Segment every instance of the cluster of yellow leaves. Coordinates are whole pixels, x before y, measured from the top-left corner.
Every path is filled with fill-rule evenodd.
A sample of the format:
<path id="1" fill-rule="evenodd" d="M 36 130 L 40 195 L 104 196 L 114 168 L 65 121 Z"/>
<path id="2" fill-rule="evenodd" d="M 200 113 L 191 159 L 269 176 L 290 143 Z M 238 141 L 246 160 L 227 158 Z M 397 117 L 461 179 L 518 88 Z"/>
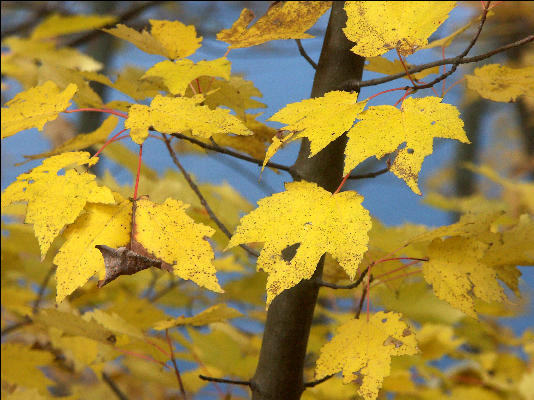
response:
<path id="1" fill-rule="evenodd" d="M 367 233 L 371 226 L 369 212 L 361 206 L 363 198 L 354 192 L 344 192 L 334 195 L 312 183 L 302 181 L 287 183 L 285 192 L 275 194 L 258 202 L 258 208 L 242 218 L 239 226 L 228 244 L 228 248 L 242 243 L 263 242 L 264 246 L 257 261 L 257 267 L 269 273 L 267 284 L 267 306 L 281 292 L 294 286 L 302 280 L 311 278 L 322 255 L 327 252 L 333 256 L 353 280 L 361 259 L 367 248 Z M 284 256 L 283 251 L 292 246 L 298 245 L 294 254 Z"/>
<path id="2" fill-rule="evenodd" d="M 217 34 L 217 39 L 230 44 L 230 48 L 243 48 L 258 45 L 268 41 L 286 39 L 302 39 L 314 37 L 305 32 L 313 26 L 317 21 L 331 6 L 331 2 L 327 1 L 295 1 L 293 2 L 279 2 L 271 5 L 266 14 L 259 19 L 250 28 L 249 25 L 255 17 L 254 13 L 246 8 L 242 11 L 238 20 L 234 22 L 231 28 L 222 31 Z"/>
<path id="3" fill-rule="evenodd" d="M 456 1 L 427 1 L 423 2 L 409 1 L 396 2 L 386 1 L 372 2 L 354 1 L 347 2 L 344 8 L 348 16 L 347 25 L 343 30 L 348 39 L 356 44 L 351 50 L 356 54 L 366 57 L 374 57 L 383 54 L 392 49 L 396 49 L 403 55 L 410 55 L 419 48 L 426 45 L 428 37 L 447 19 L 449 12 L 456 6 Z"/>
<path id="4" fill-rule="evenodd" d="M 433 138 L 442 138 L 455 139 L 469 144 L 456 106 L 441 103 L 441 99 L 436 97 L 412 98 L 405 99 L 402 110 L 392 106 L 373 106 L 363 112 L 366 102 L 355 103 L 357 95 L 339 91 L 333 91 L 322 97 L 290 104 L 269 119 L 289 124 L 282 129 L 291 131 L 284 139 L 273 138 L 273 142 L 268 150 L 264 163 L 285 143 L 298 138 L 307 137 L 310 141 L 310 158 L 346 131 L 349 138 L 345 151 L 345 165 L 343 175 L 348 174 L 360 163 L 373 156 L 381 158 L 388 154 L 397 153 L 391 165 L 391 171 L 405 182 L 416 194 L 421 194 L 418 184 L 418 175 L 425 157 L 433 152 Z M 355 119 L 359 120 L 351 129 Z"/>

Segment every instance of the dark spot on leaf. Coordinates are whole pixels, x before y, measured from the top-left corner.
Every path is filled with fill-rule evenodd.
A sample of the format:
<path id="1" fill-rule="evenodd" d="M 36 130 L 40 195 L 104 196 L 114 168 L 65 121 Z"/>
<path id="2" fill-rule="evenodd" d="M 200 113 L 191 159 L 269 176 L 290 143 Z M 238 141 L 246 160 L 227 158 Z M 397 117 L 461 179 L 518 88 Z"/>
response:
<path id="1" fill-rule="evenodd" d="M 300 246 L 300 243 L 297 243 L 286 247 L 281 253 L 284 260 L 284 261 L 289 262 L 293 259 L 295 255 L 297 250 Z"/>

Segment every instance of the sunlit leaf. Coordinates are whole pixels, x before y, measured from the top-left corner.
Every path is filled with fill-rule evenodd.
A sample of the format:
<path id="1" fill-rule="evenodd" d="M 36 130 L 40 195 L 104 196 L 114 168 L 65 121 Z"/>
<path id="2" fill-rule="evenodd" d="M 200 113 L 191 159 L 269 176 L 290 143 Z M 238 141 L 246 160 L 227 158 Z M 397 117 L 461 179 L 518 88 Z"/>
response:
<path id="1" fill-rule="evenodd" d="M 196 63 L 188 59 L 184 59 L 173 62 L 166 60 L 155 65 L 147 71 L 143 77 L 161 77 L 171 94 L 176 95 L 184 95 L 189 84 L 193 80 L 202 76 L 220 77 L 229 80 L 231 65 L 227 58 L 221 58 L 208 61 L 203 60 Z"/>
<path id="2" fill-rule="evenodd" d="M 312 183 L 301 181 L 286 184 L 286 191 L 263 199 L 258 202 L 258 208 L 242 218 L 240 224 L 227 247 L 232 247 L 242 243 L 263 242 L 264 246 L 258 259 L 258 267 L 269 274 L 267 285 L 267 305 L 280 293 L 296 285 L 302 280 L 311 278 L 322 255 L 327 252 L 334 256 L 352 280 L 355 275 L 362 257 L 367 248 L 368 237 L 367 233 L 371 226 L 370 218 L 367 210 L 361 206 L 362 197 L 351 191 L 338 193 L 334 195 Z M 289 260 L 285 258 L 282 253 L 287 247 L 298 245 L 295 256 Z"/>
<path id="3" fill-rule="evenodd" d="M 222 31 L 217 34 L 217 39 L 230 44 L 230 48 L 240 48 L 258 45 L 268 41 L 286 39 L 299 39 L 312 38 L 313 36 L 305 32 L 313 26 L 316 22 L 331 6 L 331 2 L 313 1 L 295 1 L 291 2 L 279 2 L 272 4 L 266 14 L 260 18 L 250 27 L 248 27 L 255 16 L 253 12 L 247 9 L 243 9 L 238 20 L 234 22 L 231 28 Z"/>
<path id="4" fill-rule="evenodd" d="M 131 107 L 128 114 L 128 118 L 125 123 L 125 127 L 130 129 L 132 140 L 139 144 L 143 143 L 148 135 L 148 130 L 151 126 L 156 130 L 163 133 L 178 133 L 189 130 L 193 135 L 208 138 L 217 133 L 229 133 L 239 135 L 248 135 L 252 134 L 240 120 L 231 114 L 229 110 L 219 109 L 212 110 L 206 106 L 199 105 L 205 98 L 201 95 L 197 95 L 191 98 L 185 97 L 170 97 L 156 96 L 149 106 L 136 104 Z"/>
<path id="5" fill-rule="evenodd" d="M 56 119 L 59 113 L 67 109 L 71 105 L 70 101 L 78 89 L 75 84 L 69 84 L 65 90 L 61 92 L 56 84 L 51 81 L 47 81 L 42 85 L 17 94 L 14 98 L 6 103 L 6 107 L 2 107 L 1 118 L 1 135 L 2 139 L 6 137 L 11 136 L 21 131 L 35 127 L 41 130 L 48 121 L 52 121 Z"/>
<path id="6" fill-rule="evenodd" d="M 168 198 L 161 206 L 146 199 L 142 198 L 136 204 L 136 238 L 145 248 L 150 253 L 174 267 L 174 274 L 183 279 L 188 279 L 203 287 L 216 292 L 223 292 L 217 280 L 213 263 L 214 254 L 210 244 L 206 239 L 212 236 L 214 232 L 213 228 L 197 223 L 186 214 L 185 210 L 188 206 L 179 201 Z"/>
<path id="7" fill-rule="evenodd" d="M 418 184 L 418 175 L 425 157 L 433 152 L 433 138 L 440 138 L 456 139 L 463 143 L 469 143 L 463 128 L 463 122 L 459 117 L 459 112 L 455 106 L 441 103 L 441 99 L 436 97 L 427 97 L 423 98 L 409 98 L 404 101 L 402 109 L 387 105 L 371 107 L 358 115 L 359 122 L 348 132 L 349 140 L 345 151 L 346 157 L 345 162 L 344 175 L 347 174 L 359 164 L 371 156 L 375 156 L 379 159 L 387 154 L 392 153 L 399 149 L 391 167 L 391 171 L 400 178 L 417 194 L 421 194 Z M 405 142 L 405 147 L 399 148 Z"/>
<path id="8" fill-rule="evenodd" d="M 99 186 L 95 181 L 95 176 L 87 173 L 80 174 L 72 169 L 67 170 L 64 175 L 58 175 L 59 170 L 70 166 L 93 165 L 98 159 L 90 159 L 88 152 L 79 152 L 75 153 L 67 153 L 46 159 L 41 166 L 35 168 L 28 173 L 20 175 L 14 183 L 7 187 L 2 197 L 2 205 L 8 205 L 17 202 L 28 202 L 25 222 L 33 224 L 35 233 L 40 245 L 42 258 L 45 256 L 51 244 L 65 226 L 74 222 L 85 206 L 87 202 L 111 204 L 115 201 L 111 192 L 108 188 Z"/>
<path id="9" fill-rule="evenodd" d="M 401 54 L 406 55 L 411 54 L 419 48 L 427 44 L 427 38 L 447 19 L 449 12 L 455 7 L 456 1 L 426 1 L 422 2 L 410 1 L 395 2 L 387 1 L 371 2 L 355 1 L 346 3 L 344 7 L 348 17 L 346 26 L 343 30 L 348 39 L 356 44 L 351 50 L 356 54 L 366 57 L 374 57 L 383 54 L 392 49 L 398 49 Z"/>
<path id="10" fill-rule="evenodd" d="M 396 313 L 377 312 L 370 317 L 369 321 L 363 319 L 353 319 L 339 327 L 331 341 L 324 345 L 316 365 L 315 373 L 316 379 L 320 379 L 343 370 L 343 383 L 349 383 L 356 379 L 356 374 L 362 377 L 362 381 L 357 393 L 365 399 L 372 400 L 376 399 L 383 380 L 390 372 L 391 357 L 401 355 L 412 355 L 418 352 L 415 336 L 410 327 L 400 320 L 401 315 Z"/>

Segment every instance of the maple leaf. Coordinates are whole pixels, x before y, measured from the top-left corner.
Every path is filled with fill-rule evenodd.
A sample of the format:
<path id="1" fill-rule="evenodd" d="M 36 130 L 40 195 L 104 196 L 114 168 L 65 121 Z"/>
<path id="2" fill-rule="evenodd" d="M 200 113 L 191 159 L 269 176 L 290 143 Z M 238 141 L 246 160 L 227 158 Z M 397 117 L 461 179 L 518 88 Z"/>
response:
<path id="1" fill-rule="evenodd" d="M 52 121 L 56 119 L 59 113 L 67 109 L 71 105 L 70 101 L 78 89 L 75 84 L 69 84 L 64 91 L 61 91 L 55 83 L 47 80 L 44 84 L 19 93 L 11 100 L 6 103 L 7 107 L 2 107 L 1 114 L 1 135 L 2 139 L 6 137 L 11 136 L 21 131 L 35 127 L 41 130 L 48 121 Z"/>
<path id="2" fill-rule="evenodd" d="M 534 91 L 534 67 L 516 68 L 511 68 L 503 65 L 495 64 L 489 64 L 475 69 L 474 75 L 465 75 L 468 88 L 477 92 L 481 97 L 499 102 L 515 102 L 518 96 L 531 95 Z"/>
<path id="3" fill-rule="evenodd" d="M 187 325 L 192 326 L 201 326 L 210 324 L 216 322 L 220 322 L 243 316 L 243 314 L 236 310 L 227 306 L 226 304 L 218 304 L 207 309 L 192 317 L 186 317 L 182 316 L 175 318 L 165 320 L 156 322 L 152 329 L 159 330 L 163 330 L 179 326 Z"/>
<path id="4" fill-rule="evenodd" d="M 148 130 L 151 126 L 156 130 L 163 133 L 175 133 L 190 130 L 193 135 L 208 138 L 217 133 L 230 133 L 238 135 L 251 135 L 252 133 L 238 118 L 230 114 L 230 110 L 218 109 L 212 110 L 208 107 L 199 105 L 204 99 L 204 95 L 196 95 L 192 98 L 184 97 L 170 97 L 156 96 L 149 106 L 136 104 L 131 107 L 128 114 L 128 118 L 125 122 L 125 127 L 131 129 L 132 140 L 141 145 L 148 135 Z"/>
<path id="5" fill-rule="evenodd" d="M 242 218 L 239 226 L 229 242 L 227 249 L 242 243 L 263 242 L 264 246 L 258 259 L 258 267 L 269 274 L 267 284 L 267 305 L 281 292 L 294 286 L 302 280 L 311 278 L 322 255 L 327 252 L 334 256 L 352 280 L 355 275 L 360 261 L 367 248 L 368 237 L 367 233 L 372 226 L 368 211 L 360 205 L 364 198 L 352 191 L 339 193 L 334 195 L 313 183 L 301 181 L 286 183 L 286 191 L 263 199 L 258 202 L 258 208 Z M 298 244 L 295 256 L 290 260 L 286 260 L 282 254 L 285 249 Z"/>
<path id="6" fill-rule="evenodd" d="M 414 193 L 421 194 L 418 184 L 418 175 L 425 157 L 433 152 L 433 141 L 434 137 L 456 139 L 463 143 L 469 143 L 463 128 L 463 122 L 459 117 L 459 112 L 456 107 L 448 104 L 442 104 L 440 98 L 433 97 L 409 98 L 404 101 L 402 111 L 388 105 L 370 107 L 358 116 L 359 121 L 348 133 L 349 138 L 345 151 L 345 160 L 344 175 L 348 174 L 354 168 L 369 157 L 374 156 L 380 158 L 395 151 L 401 144 L 406 143 L 405 147 L 398 150 L 397 155 L 390 169 L 395 175 L 404 180 Z"/>
<path id="7" fill-rule="evenodd" d="M 412 355 L 418 352 L 415 336 L 411 329 L 404 322 L 400 321 L 401 315 L 393 312 L 379 312 L 370 316 L 369 322 L 362 319 L 352 319 L 337 328 L 336 333 L 330 342 L 323 346 L 316 364 L 315 375 L 317 380 L 343 370 L 343 383 L 350 383 L 357 377 L 353 374 L 359 374 L 362 378 L 358 393 L 366 400 L 376 399 L 384 378 L 390 374 L 391 357 L 401 355 Z"/>
<path id="8" fill-rule="evenodd" d="M 28 202 L 26 213 L 25 223 L 33 224 L 35 233 L 40 245 L 43 260 L 51 244 L 65 226 L 74 222 L 85 206 L 87 202 L 111 204 L 115 202 L 112 193 L 108 188 L 99 186 L 95 181 L 95 176 L 87 173 L 80 174 L 72 169 L 67 170 L 64 175 L 58 175 L 59 170 L 70 166 L 93 165 L 99 159 L 95 158 L 90 159 L 90 154 L 86 152 L 71 152 L 49 158 L 43 161 L 42 165 L 29 172 L 18 176 L 16 181 L 7 187 L 2 197 L 2 207 L 17 202 Z"/>
<path id="9" fill-rule="evenodd" d="M 210 244 L 206 239 L 212 236 L 215 231 L 210 227 L 197 223 L 185 213 L 185 209 L 189 206 L 181 202 L 170 198 L 160 205 L 153 203 L 144 197 L 136 202 L 136 215 L 135 219 L 136 227 L 135 238 L 146 250 L 165 262 L 173 266 L 174 274 L 183 279 L 190 279 L 198 285 L 219 293 L 223 291 L 219 284 L 215 275 L 216 270 L 212 262 L 214 254 Z"/>
<path id="10" fill-rule="evenodd" d="M 115 128 L 118 122 L 118 118 L 114 116 L 110 116 L 103 121 L 99 128 L 98 128 L 92 132 L 84 134 L 78 134 L 71 139 L 51 150 L 47 152 L 29 156 L 24 156 L 27 160 L 31 160 L 45 158 L 57 155 L 62 153 L 85 149 L 94 145 L 104 143 L 109 135 Z"/>
<path id="11" fill-rule="evenodd" d="M 322 97 L 310 99 L 306 99 L 299 102 L 290 104 L 276 113 L 267 120 L 281 122 L 288 125 L 281 129 L 293 132 L 294 133 L 282 141 L 284 143 L 301 138 L 306 137 L 310 140 L 310 152 L 309 157 L 312 157 L 334 140 L 340 136 L 352 126 L 358 114 L 362 111 L 367 102 L 357 102 L 358 93 L 350 93 L 343 91 L 332 91 L 327 93 Z"/>
<path id="12" fill-rule="evenodd" d="M 347 14 L 347 25 L 343 30 L 347 38 L 356 44 L 351 50 L 355 53 L 364 57 L 374 57 L 383 54 L 392 49 L 396 49 L 403 55 L 409 55 L 419 48 L 427 44 L 427 39 L 448 17 L 449 12 L 453 9 L 456 3 L 455 1 L 427 1 L 423 2 L 409 1 L 394 2 L 388 1 L 369 2 L 361 1 L 346 2 L 344 8 Z"/>
<path id="13" fill-rule="evenodd" d="M 331 6 L 331 2 L 315 1 L 295 1 L 291 2 L 279 2 L 272 5 L 264 16 L 259 19 L 251 27 L 247 28 L 255 16 L 253 12 L 247 9 L 243 9 L 238 20 L 234 22 L 231 28 L 223 30 L 217 34 L 217 39 L 230 44 L 230 48 L 243 48 L 258 45 L 272 40 L 313 38 L 313 36 L 304 32 L 313 26 L 316 22 Z"/>
<path id="14" fill-rule="evenodd" d="M 429 261 L 423 264 L 423 272 L 425 280 L 431 284 L 437 297 L 446 301 L 454 307 L 462 311 L 473 318 L 477 318 L 473 296 L 488 302 L 505 302 L 506 297 L 502 288 L 497 281 L 497 275 L 495 270 L 483 263 L 482 258 L 488 246 L 482 242 L 472 239 L 454 236 L 443 241 L 439 238 L 432 241 L 429 247 Z"/>
<path id="15" fill-rule="evenodd" d="M 31 35 L 31 40 L 53 38 L 57 36 L 70 34 L 98 28 L 111 24 L 117 19 L 115 16 L 107 15 L 67 15 L 53 14 L 45 19 L 34 29 Z"/>
<path id="16" fill-rule="evenodd" d="M 192 55 L 201 45 L 202 37 L 197 37 L 195 27 L 192 25 L 187 26 L 178 21 L 150 20 L 151 28 L 151 32 L 144 31 L 140 32 L 119 23 L 115 28 L 107 29 L 102 30 L 117 37 L 130 42 L 143 51 L 149 54 L 161 55 L 174 60 Z"/>
<path id="17" fill-rule="evenodd" d="M 173 62 L 167 60 L 159 63 L 150 68 L 144 75 L 143 78 L 148 77 L 160 77 L 169 90 L 172 95 L 184 95 L 189 84 L 193 80 L 202 76 L 220 77 L 227 80 L 230 78 L 231 62 L 225 57 L 217 59 L 208 61 L 203 60 L 196 63 L 188 59 L 184 59 Z"/>
<path id="18" fill-rule="evenodd" d="M 97 272 L 103 276 L 105 272 L 104 260 L 96 245 L 105 245 L 114 248 L 124 246 L 130 242 L 132 202 L 117 197 L 117 205 L 88 204 L 83 214 L 64 231 L 65 242 L 56 255 L 53 261 L 57 268 L 56 276 L 57 286 L 56 302 L 61 302 L 76 289 L 82 286 Z"/>

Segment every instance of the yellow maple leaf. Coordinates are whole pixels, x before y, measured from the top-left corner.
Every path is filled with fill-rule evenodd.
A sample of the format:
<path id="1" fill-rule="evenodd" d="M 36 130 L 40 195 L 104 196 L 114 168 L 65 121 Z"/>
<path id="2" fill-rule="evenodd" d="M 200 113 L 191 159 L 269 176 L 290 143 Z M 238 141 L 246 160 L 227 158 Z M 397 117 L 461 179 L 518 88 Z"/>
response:
<path id="1" fill-rule="evenodd" d="M 155 204 L 144 197 L 136 202 L 136 240 L 140 243 L 152 254 L 167 263 L 173 266 L 174 274 L 183 279 L 188 279 L 203 287 L 216 292 L 223 292 L 217 280 L 213 263 L 214 254 L 210 244 L 206 239 L 212 236 L 215 231 L 210 227 L 197 223 L 186 214 L 185 210 L 188 206 L 182 202 L 169 198 L 162 205 Z"/>
<path id="2" fill-rule="evenodd" d="M 290 104 L 273 115 L 269 120 L 287 124 L 283 129 L 292 132 L 283 139 L 274 138 L 272 143 L 267 152 L 264 164 L 268 161 L 281 146 L 295 140 L 305 137 L 310 140 L 310 152 L 309 157 L 313 156 L 349 129 L 353 124 L 357 116 L 365 107 L 366 102 L 357 102 L 358 94 L 341 91 L 330 91 L 322 97 L 303 100 L 299 102 Z"/>
<path id="3" fill-rule="evenodd" d="M 62 92 L 55 83 L 50 80 L 41 85 L 19 93 L 11 100 L 6 103 L 7 107 L 2 107 L 1 114 L 1 135 L 2 139 L 13 135 L 21 131 L 35 127 L 41 130 L 48 121 L 52 121 L 56 119 L 59 113 L 67 109 L 71 105 L 70 101 L 78 89 L 75 84 L 70 84 Z"/>
<path id="4" fill-rule="evenodd" d="M 192 317 L 186 317 L 182 316 L 175 318 L 165 320 L 156 322 L 153 329 L 158 330 L 163 330 L 183 325 L 198 326 L 207 325 L 216 322 L 220 322 L 239 317 L 243 315 L 243 314 L 236 310 L 227 306 L 226 304 L 220 304 L 213 306 Z"/>
<path id="5" fill-rule="evenodd" d="M 381 55 L 392 49 L 398 49 L 401 54 L 406 55 L 412 54 L 417 49 L 427 44 L 427 38 L 447 19 L 449 12 L 455 7 L 456 1 L 401 1 L 397 2 L 385 1 L 371 2 L 359 1 L 345 3 L 345 10 L 348 16 L 347 25 L 343 30 L 347 38 L 356 44 L 351 50 L 356 54 L 366 57 L 372 57 Z"/>
<path id="6" fill-rule="evenodd" d="M 101 253 L 94 245 L 104 245 L 115 248 L 127 245 L 130 240 L 132 204 L 130 201 L 117 199 L 118 204 L 114 205 L 94 204 L 88 204 L 83 214 L 64 231 L 65 242 L 56 255 L 53 261 L 57 268 L 56 276 L 57 286 L 56 302 L 61 302 L 76 289 L 82 286 L 97 272 L 103 276 L 105 271 L 104 260 Z"/>
<path id="7" fill-rule="evenodd" d="M 29 172 L 18 176 L 16 181 L 7 187 L 2 196 L 2 206 L 9 205 L 16 202 L 28 202 L 25 222 L 33 224 L 35 233 L 40 245 L 42 260 L 44 258 L 51 244 L 65 226 L 74 222 L 85 206 L 87 202 L 96 203 L 115 203 L 112 193 L 108 188 L 99 186 L 95 181 L 95 176 L 87 173 L 80 174 L 72 169 L 67 170 L 64 175 L 58 175 L 59 170 L 72 166 L 78 166 L 86 164 L 92 165 L 96 162 L 97 158 L 90 159 L 90 154 L 86 152 L 79 152 L 75 153 L 66 153 L 44 160 L 41 166 L 35 168 Z"/>
<path id="8" fill-rule="evenodd" d="M 118 122 L 118 118 L 114 116 L 110 116 L 102 122 L 101 126 L 92 132 L 84 134 L 79 134 L 48 152 L 38 154 L 29 156 L 23 156 L 28 160 L 32 160 L 54 156 L 62 153 L 85 149 L 96 144 L 104 143 L 109 135 L 115 128 Z"/>
<path id="9" fill-rule="evenodd" d="M 238 135 L 251 135 L 252 133 L 238 118 L 230 114 L 230 111 L 218 108 L 213 110 L 206 106 L 198 105 L 204 101 L 204 95 L 197 95 L 191 98 L 187 97 L 170 97 L 156 96 L 149 106 L 136 104 L 131 107 L 128 114 L 128 118 L 125 122 L 125 127 L 130 129 L 132 140 L 141 145 L 148 135 L 148 130 L 151 126 L 156 130 L 163 133 L 178 133 L 189 130 L 195 136 L 199 136 L 203 138 L 208 138 L 217 133 L 230 133 Z"/>
<path id="10" fill-rule="evenodd" d="M 193 80 L 202 76 L 220 77 L 228 80 L 230 76 L 231 62 L 225 57 L 208 61 L 203 60 L 196 63 L 188 59 L 178 60 L 174 62 L 167 60 L 159 63 L 150 68 L 144 75 L 143 78 L 148 77 L 161 77 L 171 94 L 176 95 L 184 95 L 189 84 Z"/>
<path id="11" fill-rule="evenodd" d="M 130 42 L 143 51 L 149 54 L 161 55 L 173 60 L 186 57 L 194 53 L 201 45 L 202 37 L 197 37 L 195 27 L 192 25 L 187 26 L 178 21 L 150 20 L 151 28 L 151 33 L 144 31 L 140 32 L 119 23 L 115 28 L 107 29 L 102 30 L 117 37 Z"/>
<path id="12" fill-rule="evenodd" d="M 294 1 L 290 2 L 279 2 L 272 5 L 264 16 L 262 16 L 252 27 L 247 28 L 254 18 L 254 13 L 247 9 L 243 9 L 238 20 L 233 24 L 231 28 L 223 30 L 217 34 L 217 39 L 230 44 L 230 48 L 243 48 L 258 45 L 268 41 L 286 39 L 298 39 L 313 38 L 313 36 L 305 32 L 313 26 L 316 22 L 331 6 L 331 2 L 313 1 Z"/>
<path id="13" fill-rule="evenodd" d="M 345 162 L 344 175 L 348 174 L 354 168 L 369 157 L 375 156 L 379 159 L 387 154 L 395 152 L 400 145 L 406 143 L 405 147 L 398 150 L 397 155 L 391 167 L 391 171 L 400 178 L 417 194 L 421 194 L 418 185 L 418 175 L 425 157 L 433 152 L 433 141 L 434 137 L 460 140 L 463 143 L 469 143 L 463 128 L 463 122 L 459 117 L 459 112 L 455 106 L 441 103 L 441 99 L 436 97 L 426 97 L 422 98 L 409 98 L 404 101 L 402 110 L 388 105 L 370 107 L 358 116 L 359 121 L 348 133 L 349 138 L 345 152 L 346 157 Z"/>
<path id="14" fill-rule="evenodd" d="M 475 69 L 474 75 L 465 75 L 468 88 L 474 90 L 484 98 L 499 102 L 511 102 L 516 101 L 517 97 L 525 95 L 530 97 L 534 91 L 534 67 L 516 68 L 511 68 L 503 65 L 495 64 L 489 64 Z"/>
<path id="15" fill-rule="evenodd" d="M 443 241 L 439 238 L 432 241 L 429 247 L 429 261 L 423 264 L 423 272 L 425 280 L 432 285 L 433 290 L 437 297 L 446 301 L 454 307 L 474 318 L 478 317 L 475 309 L 474 296 L 486 302 L 502 302 L 506 300 L 504 292 L 497 280 L 497 275 L 494 269 L 483 263 L 482 258 L 488 246 L 484 243 L 473 239 L 454 236 Z"/>
<path id="16" fill-rule="evenodd" d="M 48 17 L 34 29 L 31 35 L 31 39 L 43 39 L 52 38 L 57 36 L 70 34 L 98 28 L 112 23 L 117 19 L 115 16 L 107 15 L 63 15 L 55 14 Z"/>
<path id="17" fill-rule="evenodd" d="M 313 183 L 302 181 L 287 183 L 285 192 L 275 194 L 258 202 L 258 208 L 242 218 L 239 226 L 229 242 L 227 249 L 242 243 L 263 242 L 264 246 L 258 259 L 258 268 L 268 272 L 267 293 L 267 305 L 281 292 L 294 286 L 302 280 L 311 278 L 322 255 L 327 252 L 333 256 L 353 280 L 362 257 L 367 248 L 368 237 L 367 233 L 372 226 L 368 211 L 360 205 L 364 198 L 352 191 L 342 192 L 334 195 Z M 295 256 L 290 260 L 285 260 L 282 253 L 287 247 L 298 245 Z"/>
<path id="18" fill-rule="evenodd" d="M 368 400 L 376 399 L 384 378 L 390 374 L 391 356 L 412 355 L 418 352 L 415 336 L 409 326 L 400 320 L 401 314 L 390 312 L 378 312 L 370 317 L 369 321 L 362 319 L 352 319 L 340 326 L 331 341 L 323 346 L 316 364 L 315 375 L 317 380 L 343 370 L 343 382 L 346 384 L 351 382 L 356 378 L 355 374 L 362 376 L 362 382 L 358 390 L 359 395 Z"/>

